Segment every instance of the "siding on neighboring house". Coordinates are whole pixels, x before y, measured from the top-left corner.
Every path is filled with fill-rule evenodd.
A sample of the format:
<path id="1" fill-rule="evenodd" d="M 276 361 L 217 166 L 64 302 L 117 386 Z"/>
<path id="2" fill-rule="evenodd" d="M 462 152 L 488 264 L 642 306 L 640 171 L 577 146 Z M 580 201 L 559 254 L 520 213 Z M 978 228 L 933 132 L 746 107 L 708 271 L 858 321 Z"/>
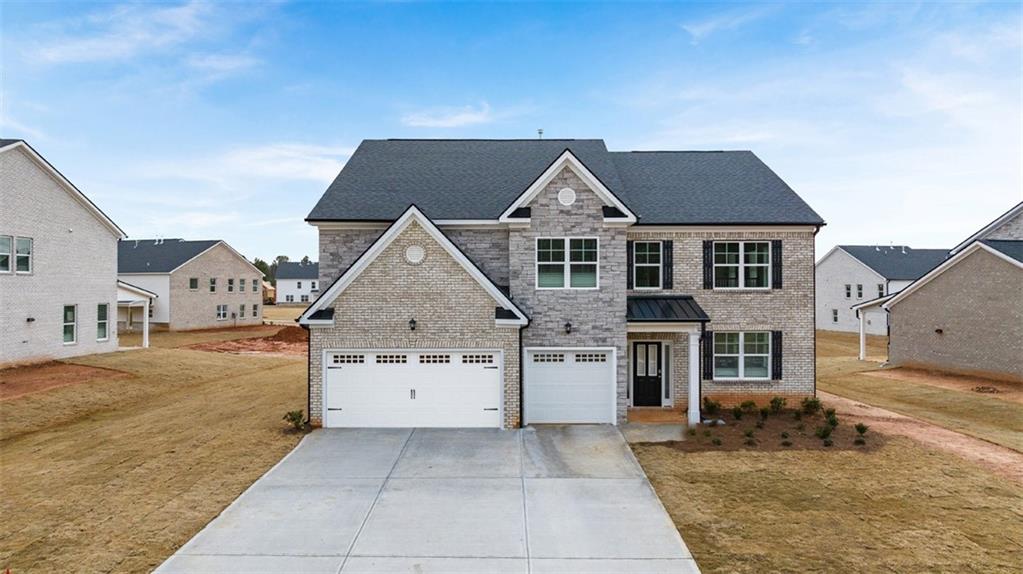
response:
<path id="1" fill-rule="evenodd" d="M 15 274 L 12 254 L 12 273 L 0 273 L 0 364 L 63 358 L 87 354 L 114 351 L 118 346 L 116 327 L 117 292 L 117 236 L 20 148 L 0 153 L 0 235 L 28 237 L 33 239 L 31 274 Z M 77 305 L 77 342 L 69 345 L 63 343 L 63 305 Z M 97 342 L 97 307 L 101 302 L 108 305 L 108 339 Z"/>
<path id="2" fill-rule="evenodd" d="M 170 287 L 169 274 L 119 274 L 118 279 L 150 291 L 157 294 L 157 298 L 152 301 L 152 310 L 151 327 L 156 325 L 165 327 L 169 322 L 170 312 Z M 134 308 L 132 312 L 133 322 L 142 322 L 141 308 Z M 126 311 L 124 315 L 119 314 L 119 321 L 124 321 L 128 318 Z"/>
<path id="3" fill-rule="evenodd" d="M 276 279 L 276 303 L 281 304 L 306 304 L 316 299 L 319 296 L 320 284 L 318 277 L 317 279 Z M 307 301 L 303 302 L 302 297 L 303 295 L 307 297 Z M 288 300 L 288 296 L 292 297 L 291 301 Z"/>
<path id="4" fill-rule="evenodd" d="M 878 285 L 886 285 L 885 294 L 896 292 L 905 286 L 910 281 L 893 281 L 888 285 L 885 278 L 862 263 L 842 249 L 837 249 L 818 264 L 815 269 L 816 283 L 816 328 L 822 330 L 852 332 L 859 332 L 859 319 L 850 307 L 878 297 Z M 867 313 L 866 333 L 874 335 L 887 335 L 887 316 L 883 310 L 876 309 Z M 863 286 L 863 297 L 857 297 L 857 283 Z M 838 321 L 834 323 L 832 310 L 838 310 Z M 850 285 L 850 297 L 846 298 L 845 285 Z"/>
<path id="5" fill-rule="evenodd" d="M 310 327 L 310 418 L 313 425 L 322 425 L 323 407 L 323 352 L 329 349 L 476 349 L 499 350 L 503 352 L 504 428 L 519 427 L 519 329 L 515 327 L 496 327 L 495 322 L 495 300 L 417 223 L 413 222 L 333 301 L 334 323 L 332 327 L 314 326 Z M 421 264 L 409 264 L 404 257 L 405 248 L 414 244 L 424 247 L 427 255 Z M 416 331 L 411 331 L 407 321 L 416 318 Z"/>
<path id="6" fill-rule="evenodd" d="M 889 349 L 889 362 L 901 366 L 916 366 L 1023 380 L 1023 288 L 1023 270 L 983 250 L 977 250 L 910 294 L 890 308 L 891 338 Z"/>
<path id="7" fill-rule="evenodd" d="M 170 275 L 170 305 L 169 328 L 173 330 L 185 330 L 262 324 L 262 304 L 261 273 L 221 243 L 181 266 Z M 216 307 L 225 303 L 228 307 L 227 319 L 218 321 Z M 217 289 L 215 293 L 209 292 L 209 280 L 212 276 L 217 278 Z M 189 278 L 198 278 L 198 290 L 189 290 Z M 228 279 L 234 279 L 234 292 L 227 292 Z M 240 304 L 246 306 L 245 317 L 238 317 Z M 246 284 L 243 293 L 239 288 L 239 279 L 244 279 Z M 257 316 L 252 315 L 253 305 L 257 306 Z M 258 289 L 251 289 L 254 281 Z"/>

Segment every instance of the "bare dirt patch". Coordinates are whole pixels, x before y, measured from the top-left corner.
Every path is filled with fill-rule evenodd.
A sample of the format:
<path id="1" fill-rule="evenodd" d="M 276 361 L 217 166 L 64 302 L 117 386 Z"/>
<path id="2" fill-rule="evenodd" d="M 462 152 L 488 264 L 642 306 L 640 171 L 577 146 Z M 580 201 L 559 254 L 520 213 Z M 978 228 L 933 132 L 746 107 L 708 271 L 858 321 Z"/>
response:
<path id="1" fill-rule="evenodd" d="M 212 352 L 239 354 L 303 356 L 308 352 L 308 333 L 303 329 L 299 327 L 288 326 L 280 329 L 271 336 L 221 341 L 214 341 L 194 344 L 187 347 L 190 349 Z"/>
<path id="2" fill-rule="evenodd" d="M 58 387 L 75 384 L 85 383 L 99 379 L 111 380 L 130 377 L 130 374 L 114 370 L 60 362 L 59 360 L 45 363 L 16 367 L 0 370 L 0 402 Z"/>
<path id="3" fill-rule="evenodd" d="M 1023 453 L 977 438 L 947 429 L 927 422 L 824 392 L 818 392 L 819 396 L 835 409 L 839 415 L 856 418 L 881 433 L 906 437 L 917 441 L 929 447 L 951 453 L 981 465 L 998 474 L 1023 484 Z"/>
<path id="4" fill-rule="evenodd" d="M 864 372 L 865 376 L 923 384 L 954 390 L 984 394 L 989 394 L 999 399 L 1023 404 L 1023 384 L 948 373 L 937 371 L 901 367 Z"/>

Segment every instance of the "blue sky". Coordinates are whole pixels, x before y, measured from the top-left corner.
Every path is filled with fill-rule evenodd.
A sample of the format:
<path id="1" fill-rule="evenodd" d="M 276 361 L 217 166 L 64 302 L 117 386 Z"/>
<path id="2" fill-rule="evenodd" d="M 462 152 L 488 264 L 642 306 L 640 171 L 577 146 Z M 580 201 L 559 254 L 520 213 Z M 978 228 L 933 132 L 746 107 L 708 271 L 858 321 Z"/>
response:
<path id="1" fill-rule="evenodd" d="M 892 243 L 924 247 L 950 247 L 1023 198 L 1023 19 L 1019 3 L 526 4 L 318 3 L 5 3 L 1 7 L 0 135 L 25 138 L 103 208 L 132 237 L 223 238 L 250 257 L 317 255 L 316 233 L 303 219 L 361 139 L 395 137 L 530 138 L 542 126 L 546 137 L 604 138 L 611 149 L 752 149 L 829 222 L 818 238 L 818 257 L 837 243 Z"/>

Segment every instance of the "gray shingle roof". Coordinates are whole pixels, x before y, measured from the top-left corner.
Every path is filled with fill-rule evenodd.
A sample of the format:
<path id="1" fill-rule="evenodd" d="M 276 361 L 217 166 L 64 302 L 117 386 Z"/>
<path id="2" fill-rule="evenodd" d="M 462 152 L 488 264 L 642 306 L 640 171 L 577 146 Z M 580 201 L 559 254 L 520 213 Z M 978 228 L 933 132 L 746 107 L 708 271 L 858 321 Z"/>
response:
<path id="1" fill-rule="evenodd" d="M 301 264 L 301 262 L 283 262 L 278 264 L 277 270 L 275 275 L 276 279 L 318 279 L 319 275 L 318 263 Z"/>
<path id="2" fill-rule="evenodd" d="M 709 321 L 709 317 L 691 296 L 687 295 L 675 296 L 631 296 L 627 298 L 627 321 L 634 322 L 704 322 Z"/>
<path id="3" fill-rule="evenodd" d="M 17 139 L 12 139 L 0 138 L 0 147 L 5 147 L 12 144 L 16 143 L 23 140 Z"/>
<path id="4" fill-rule="evenodd" d="M 945 260 L 948 254 L 948 249 L 915 249 L 905 246 L 844 245 L 838 246 L 888 280 L 914 280 L 922 276 Z"/>
<path id="5" fill-rule="evenodd" d="M 1023 262 L 1023 240 L 982 240 L 982 243 L 1020 262 Z"/>
<path id="6" fill-rule="evenodd" d="M 118 245 L 118 273 L 168 273 L 221 241 L 219 240 L 186 241 L 182 239 L 138 240 L 121 240 Z"/>
<path id="7" fill-rule="evenodd" d="M 496 219 L 567 148 L 639 217 L 639 224 L 823 224 L 823 220 L 801 198 L 751 152 L 609 152 L 602 140 L 364 140 L 310 213 L 307 220 L 391 221 L 413 203 L 432 219 Z"/>

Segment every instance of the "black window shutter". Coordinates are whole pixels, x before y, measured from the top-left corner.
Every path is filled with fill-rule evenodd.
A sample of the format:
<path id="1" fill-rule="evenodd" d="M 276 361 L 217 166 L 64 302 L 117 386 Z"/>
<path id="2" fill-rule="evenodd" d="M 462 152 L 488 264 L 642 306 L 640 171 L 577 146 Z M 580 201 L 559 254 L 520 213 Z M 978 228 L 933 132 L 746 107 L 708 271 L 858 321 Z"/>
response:
<path id="1" fill-rule="evenodd" d="M 714 336 L 712 331 L 705 331 L 703 339 L 703 380 L 709 380 L 713 379 L 713 342 Z"/>
<path id="2" fill-rule="evenodd" d="M 703 289 L 713 289 L 713 240 L 705 240 L 703 243 Z"/>
<path id="3" fill-rule="evenodd" d="M 667 240 L 662 242 L 662 289 L 673 289 L 673 240 Z"/>
<path id="4" fill-rule="evenodd" d="M 772 289 L 781 289 L 783 285 L 782 274 L 782 240 L 772 240 L 771 243 L 772 280 Z"/>
<path id="5" fill-rule="evenodd" d="M 772 380 L 781 380 L 783 376 L 783 337 L 781 331 L 772 331 L 772 342 L 771 346 L 772 354 Z"/>
<path id="6" fill-rule="evenodd" d="M 627 241 L 627 289 L 634 289 L 634 241 Z"/>

